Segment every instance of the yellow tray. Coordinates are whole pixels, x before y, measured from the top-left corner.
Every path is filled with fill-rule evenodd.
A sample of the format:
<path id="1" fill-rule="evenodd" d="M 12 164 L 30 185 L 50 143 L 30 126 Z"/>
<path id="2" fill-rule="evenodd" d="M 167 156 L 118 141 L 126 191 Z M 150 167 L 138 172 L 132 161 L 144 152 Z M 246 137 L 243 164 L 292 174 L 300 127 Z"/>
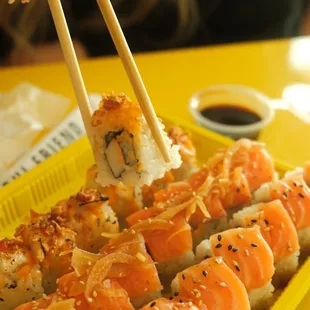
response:
<path id="1" fill-rule="evenodd" d="M 81 186 L 85 183 L 86 171 L 94 161 L 90 146 L 86 138 L 82 138 L 65 149 L 61 152 L 48 159 L 10 184 L 0 190 L 0 238 L 12 236 L 17 225 L 19 225 L 28 214 L 31 208 L 39 212 L 49 211 L 47 210 L 59 200 L 64 199 L 79 190 Z M 198 161 L 202 163 L 206 161 L 208 157 L 215 153 L 217 149 L 231 145 L 232 141 L 229 139 L 198 127 L 176 119 L 164 119 L 164 123 L 168 127 L 174 124 L 178 124 L 192 134 L 192 138 L 197 150 Z M 310 289 L 310 260 L 308 260 L 295 276 L 272 309 L 273 310 L 295 310 L 303 299 Z M 281 174 L 292 168 L 284 163 L 276 162 L 277 171 Z"/>

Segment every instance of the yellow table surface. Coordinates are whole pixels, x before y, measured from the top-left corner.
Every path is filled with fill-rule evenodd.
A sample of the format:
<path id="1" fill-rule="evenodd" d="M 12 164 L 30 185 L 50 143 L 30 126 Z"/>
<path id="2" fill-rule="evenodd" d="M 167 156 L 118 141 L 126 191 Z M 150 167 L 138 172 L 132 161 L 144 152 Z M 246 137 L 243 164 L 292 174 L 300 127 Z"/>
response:
<path id="1" fill-rule="evenodd" d="M 192 118 L 188 112 L 188 102 L 191 95 L 196 91 L 210 85 L 227 83 L 248 85 L 266 93 L 269 97 L 280 98 L 284 87 L 296 83 L 310 83 L 310 38 L 305 37 L 299 39 L 219 46 L 204 48 L 137 55 L 135 58 L 151 98 L 158 114 L 175 116 L 193 122 Z M 275 119 L 271 125 L 265 129 L 261 136 L 262 140 L 267 142 L 268 148 L 273 155 L 293 165 L 301 165 L 305 160 L 310 159 L 310 147 L 308 143 L 309 126 L 287 111 L 277 111 Z M 27 81 L 46 89 L 65 95 L 75 100 L 74 94 L 66 68 L 65 64 L 54 64 L 28 67 L 0 69 L 0 91 L 6 91 L 21 82 Z M 117 57 L 81 61 L 81 68 L 88 92 L 124 92 L 133 98 L 133 92 L 121 63 Z M 298 309 L 309 309 L 310 294 Z"/>

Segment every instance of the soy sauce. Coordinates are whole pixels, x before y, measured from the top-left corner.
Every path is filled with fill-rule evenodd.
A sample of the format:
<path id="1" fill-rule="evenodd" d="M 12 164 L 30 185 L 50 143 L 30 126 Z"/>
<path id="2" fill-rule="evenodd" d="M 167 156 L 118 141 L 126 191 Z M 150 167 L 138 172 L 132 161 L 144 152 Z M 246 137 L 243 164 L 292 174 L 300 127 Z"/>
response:
<path id="1" fill-rule="evenodd" d="M 241 106 L 225 104 L 210 106 L 201 110 L 200 113 L 206 118 L 210 120 L 221 124 L 228 125 L 239 126 L 243 126 L 253 124 L 261 121 L 261 117 L 255 112 Z"/>

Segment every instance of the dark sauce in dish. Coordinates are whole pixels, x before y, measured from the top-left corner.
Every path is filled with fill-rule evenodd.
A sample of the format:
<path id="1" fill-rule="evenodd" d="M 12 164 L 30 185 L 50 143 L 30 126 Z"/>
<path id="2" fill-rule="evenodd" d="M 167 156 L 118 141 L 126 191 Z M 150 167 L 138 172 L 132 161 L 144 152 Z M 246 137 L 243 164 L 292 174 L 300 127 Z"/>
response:
<path id="1" fill-rule="evenodd" d="M 255 112 L 241 106 L 225 104 L 217 105 L 206 107 L 199 112 L 206 118 L 214 122 L 226 125 L 239 126 L 250 125 L 261 121 L 261 117 Z"/>

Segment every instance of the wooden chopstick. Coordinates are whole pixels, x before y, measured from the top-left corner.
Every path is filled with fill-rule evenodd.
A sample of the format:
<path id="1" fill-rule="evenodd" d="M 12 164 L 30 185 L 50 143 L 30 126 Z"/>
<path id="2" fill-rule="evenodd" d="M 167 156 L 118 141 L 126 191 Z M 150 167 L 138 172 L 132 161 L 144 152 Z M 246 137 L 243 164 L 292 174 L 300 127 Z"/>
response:
<path id="1" fill-rule="evenodd" d="M 170 162 L 170 156 L 161 131 L 159 126 L 159 122 L 156 116 L 153 106 L 137 67 L 117 18 L 111 3 L 110 0 L 96 0 L 99 6 L 116 48 L 121 59 L 141 108 L 143 113 L 152 133 L 153 137 L 159 148 L 163 157 L 166 162 Z"/>
<path id="2" fill-rule="evenodd" d="M 69 73 L 82 117 L 86 131 L 88 137 L 91 145 L 93 146 L 93 139 L 91 123 L 91 116 L 92 112 L 89 100 L 77 58 L 71 38 L 69 30 L 67 24 L 66 20 L 60 0 L 48 0 L 49 5 L 59 39 Z"/>

